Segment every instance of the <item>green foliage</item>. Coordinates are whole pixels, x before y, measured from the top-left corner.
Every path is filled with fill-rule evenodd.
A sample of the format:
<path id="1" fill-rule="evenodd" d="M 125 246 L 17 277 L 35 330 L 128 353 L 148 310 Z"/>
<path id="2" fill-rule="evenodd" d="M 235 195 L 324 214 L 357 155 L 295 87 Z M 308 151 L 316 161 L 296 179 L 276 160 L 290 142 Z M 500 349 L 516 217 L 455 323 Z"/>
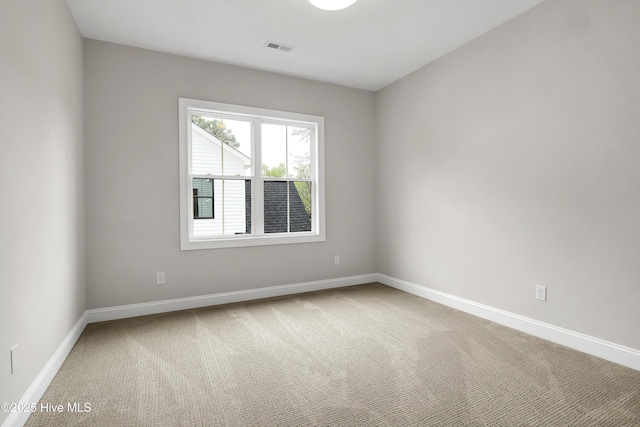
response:
<path id="1" fill-rule="evenodd" d="M 297 191 L 304 206 L 308 216 L 311 217 L 311 182 L 294 182 L 294 185 Z"/>
<path id="2" fill-rule="evenodd" d="M 311 139 L 311 129 L 305 128 L 300 128 L 296 127 L 292 129 L 292 136 L 298 136 L 300 137 L 300 141 L 303 142 L 309 143 Z"/>
<path id="3" fill-rule="evenodd" d="M 295 159 L 295 164 L 293 168 L 295 172 L 295 177 L 298 178 L 311 179 L 311 166 L 309 154 L 305 152 L 305 154 L 298 156 L 293 156 Z"/>
<path id="4" fill-rule="evenodd" d="M 225 124 L 221 121 L 214 119 L 206 119 L 200 116 L 195 116 L 195 114 L 192 118 L 192 122 L 220 140 L 222 142 L 234 148 L 238 148 L 240 144 L 237 140 L 235 135 L 229 130 L 227 130 Z"/>
<path id="5" fill-rule="evenodd" d="M 295 172 L 295 177 L 298 178 L 311 179 L 311 165 L 309 155 L 308 153 L 300 156 L 295 156 L 295 164 L 293 168 Z M 311 184 L 308 182 L 295 182 L 294 184 L 308 215 L 311 216 Z"/>
<path id="6" fill-rule="evenodd" d="M 263 164 L 262 171 L 263 169 L 263 176 L 274 177 L 285 177 L 286 173 L 286 166 L 282 163 L 281 163 L 277 166 L 273 166 L 275 167 L 269 168 L 267 165 Z"/>
<path id="7" fill-rule="evenodd" d="M 309 217 L 311 217 L 311 183 L 302 181 L 294 181 L 294 185 Z M 295 178 L 311 178 L 310 167 L 310 163 L 307 155 L 296 158 L 296 165 L 292 168 L 296 171 Z M 283 162 L 278 165 L 271 168 L 264 164 L 262 168 L 263 172 L 263 176 L 272 177 L 287 177 L 286 165 Z"/>

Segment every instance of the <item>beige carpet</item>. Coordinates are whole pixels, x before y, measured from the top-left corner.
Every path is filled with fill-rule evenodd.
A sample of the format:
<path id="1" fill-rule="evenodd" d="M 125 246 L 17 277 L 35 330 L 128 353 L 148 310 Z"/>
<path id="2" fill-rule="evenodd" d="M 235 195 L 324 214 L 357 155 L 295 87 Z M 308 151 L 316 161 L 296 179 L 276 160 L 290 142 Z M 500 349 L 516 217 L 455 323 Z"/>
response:
<path id="1" fill-rule="evenodd" d="M 26 426 L 524 426 L 640 426 L 640 373 L 533 337 L 376 283 L 333 290 L 88 325 L 41 401 L 66 406 L 63 413 L 34 412 Z M 68 402 L 90 403 L 90 413 L 67 412 Z"/>

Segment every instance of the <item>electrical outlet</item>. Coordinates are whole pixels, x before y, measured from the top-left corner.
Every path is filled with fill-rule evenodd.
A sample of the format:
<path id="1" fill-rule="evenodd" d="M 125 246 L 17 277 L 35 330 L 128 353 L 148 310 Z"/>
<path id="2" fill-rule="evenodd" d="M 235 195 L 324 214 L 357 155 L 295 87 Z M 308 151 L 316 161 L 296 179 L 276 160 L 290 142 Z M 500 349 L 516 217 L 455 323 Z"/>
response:
<path id="1" fill-rule="evenodd" d="M 157 272 L 156 283 L 158 285 L 164 284 L 165 282 L 165 276 L 164 272 Z"/>
<path id="2" fill-rule="evenodd" d="M 16 343 L 10 350 L 10 364 L 11 374 L 15 374 L 19 367 L 19 362 L 17 348 L 18 350 L 18 346 Z"/>
<path id="3" fill-rule="evenodd" d="M 545 286 L 540 285 L 536 285 L 536 299 L 542 301 L 547 301 L 547 287 Z"/>
<path id="4" fill-rule="evenodd" d="M 340 256 L 335 256 L 334 259 L 334 265 L 336 266 L 340 265 Z"/>

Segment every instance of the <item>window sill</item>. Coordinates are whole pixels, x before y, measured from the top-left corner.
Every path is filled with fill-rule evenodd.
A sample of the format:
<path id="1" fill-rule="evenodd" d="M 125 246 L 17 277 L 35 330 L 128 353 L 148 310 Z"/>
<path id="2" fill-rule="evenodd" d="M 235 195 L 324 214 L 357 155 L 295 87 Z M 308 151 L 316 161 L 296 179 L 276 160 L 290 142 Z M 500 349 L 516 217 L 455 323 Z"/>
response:
<path id="1" fill-rule="evenodd" d="M 181 251 L 242 247 L 304 243 L 321 242 L 326 240 L 324 234 L 308 233 L 301 233 L 293 236 L 289 235 L 262 236 L 258 237 L 254 236 L 225 238 L 208 239 L 185 241 L 181 241 Z"/>

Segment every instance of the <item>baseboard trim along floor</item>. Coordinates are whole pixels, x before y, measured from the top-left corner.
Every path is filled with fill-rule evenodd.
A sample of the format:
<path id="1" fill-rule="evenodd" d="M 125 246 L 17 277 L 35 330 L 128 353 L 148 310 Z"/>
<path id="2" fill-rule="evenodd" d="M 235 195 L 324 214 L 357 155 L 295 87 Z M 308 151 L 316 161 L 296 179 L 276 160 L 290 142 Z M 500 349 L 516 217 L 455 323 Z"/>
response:
<path id="1" fill-rule="evenodd" d="M 121 306 L 99 309 L 87 309 L 88 323 L 106 321 L 181 310 L 226 304 L 294 294 L 342 287 L 374 282 L 378 279 L 378 274 L 370 274 L 292 284 L 253 289 L 200 296 Z"/>
<path id="2" fill-rule="evenodd" d="M 105 321 L 217 305 L 342 287 L 377 282 L 497 323 L 606 360 L 640 371 L 640 351 L 512 313 L 481 304 L 382 274 L 374 273 L 362 275 L 239 291 L 145 303 L 90 310 L 85 311 L 31 385 L 21 400 L 22 404 L 38 402 L 46 390 L 88 323 Z M 1 427 L 21 427 L 26 423 L 29 413 L 11 413 Z"/>
<path id="3" fill-rule="evenodd" d="M 384 275 L 378 274 L 377 281 L 383 284 L 459 310 L 529 334 L 533 335 L 564 346 L 640 371 L 640 350 L 627 347 L 539 321 L 502 310 L 461 298 L 412 283 Z"/>
<path id="4" fill-rule="evenodd" d="M 87 312 L 85 312 L 76 323 L 55 352 L 37 376 L 25 393 L 19 403 L 17 407 L 25 407 L 30 403 L 37 403 L 40 399 L 64 362 L 78 340 L 87 325 Z M 29 412 L 11 412 L 9 416 L 2 425 L 4 427 L 22 427 L 26 422 L 30 414 Z"/>

